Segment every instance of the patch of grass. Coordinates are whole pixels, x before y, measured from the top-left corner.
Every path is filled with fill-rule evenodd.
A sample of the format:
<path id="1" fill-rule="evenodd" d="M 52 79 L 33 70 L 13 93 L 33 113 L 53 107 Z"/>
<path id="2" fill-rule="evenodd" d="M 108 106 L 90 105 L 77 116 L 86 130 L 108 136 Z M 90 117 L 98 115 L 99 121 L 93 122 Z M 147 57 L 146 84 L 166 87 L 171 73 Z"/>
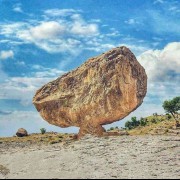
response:
<path id="1" fill-rule="evenodd" d="M 50 133 L 46 132 L 45 134 L 38 133 L 34 134 L 30 134 L 29 136 L 23 138 L 13 137 L 1 138 L 0 136 L 0 144 L 5 143 L 24 143 L 39 144 L 37 143 L 49 144 L 50 142 L 57 141 L 62 142 L 60 141 L 65 141 L 66 139 L 70 139 L 74 140 L 74 138 L 73 138 L 75 134 L 69 134 L 65 133 L 67 134 L 57 133 Z"/>

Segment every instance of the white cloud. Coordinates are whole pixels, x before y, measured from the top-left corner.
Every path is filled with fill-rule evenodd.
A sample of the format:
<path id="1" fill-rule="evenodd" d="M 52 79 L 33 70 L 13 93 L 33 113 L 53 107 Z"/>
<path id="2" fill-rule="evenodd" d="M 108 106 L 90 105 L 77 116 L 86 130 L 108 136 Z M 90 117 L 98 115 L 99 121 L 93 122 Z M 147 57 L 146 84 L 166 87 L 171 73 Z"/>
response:
<path id="1" fill-rule="evenodd" d="M 19 35 L 25 31 L 28 25 L 27 23 L 19 22 L 12 22 L 14 23 L 0 24 L 0 34 L 6 37 L 7 38 L 10 38 L 11 42 L 14 38 L 16 39 L 18 38 L 19 40 Z M 16 30 L 16 31 L 14 30 L 15 28 Z M 6 39 L 8 40 L 10 39 Z"/>
<path id="2" fill-rule="evenodd" d="M 37 72 L 36 71 L 35 75 L 37 78 L 41 78 L 54 77 L 52 78 L 58 77 L 65 73 L 65 71 L 62 71 L 54 68 L 50 69 L 46 68 L 46 70 Z"/>
<path id="3" fill-rule="evenodd" d="M 139 24 L 135 19 L 132 18 L 126 21 L 125 22 L 125 23 L 130 25 Z"/>
<path id="4" fill-rule="evenodd" d="M 44 13 L 48 16 L 67 16 L 71 15 L 75 13 L 82 12 L 80 10 L 68 9 L 47 9 L 49 10 L 45 10 Z"/>
<path id="5" fill-rule="evenodd" d="M 77 10 L 69 9 L 52 9 L 45 11 L 46 16 L 50 16 L 51 20 L 47 19 L 43 21 L 29 20 L 29 22 L 20 22 L 4 24 L 0 25 L 0 34 L 3 35 L 11 40 L 9 43 L 12 45 L 23 44 L 21 43 L 33 44 L 42 49 L 50 53 L 69 53 L 75 55 L 79 54 L 82 50 L 88 50 L 95 51 L 100 53 L 116 46 L 126 45 L 132 49 L 135 54 L 139 54 L 148 49 L 144 42 L 136 42 L 139 40 L 130 38 L 126 38 L 121 34 L 114 28 L 110 28 L 108 33 L 104 34 L 101 34 L 99 26 L 100 24 L 96 23 L 92 23 L 93 19 L 85 20 L 80 13 L 79 15 Z M 113 42 L 111 38 L 119 36 L 122 43 L 120 44 Z M 68 19 L 63 17 L 68 15 Z M 17 28 L 17 31 L 12 30 Z M 52 18 L 53 15 L 56 18 Z"/>
<path id="6" fill-rule="evenodd" d="M 52 80 L 54 78 L 39 78 L 35 77 L 31 78 L 27 77 L 14 77 L 12 78 L 8 78 L 5 82 L 1 83 L 0 90 L 0 99 L 7 99 L 20 100 L 22 105 L 27 106 L 25 105 L 29 105 L 32 103 L 32 99 L 37 89 L 41 87 L 43 85 Z"/>
<path id="7" fill-rule="evenodd" d="M 87 50 L 95 51 L 100 53 L 101 52 L 109 50 L 115 47 L 115 45 L 111 44 L 106 43 L 108 44 L 102 44 L 98 42 L 94 43 L 92 42 L 94 41 L 91 41 L 86 44 L 90 45 L 90 46 L 85 48 Z M 92 44 L 94 46 L 91 46 Z"/>
<path id="8" fill-rule="evenodd" d="M 131 48 L 136 55 L 138 55 L 144 51 L 149 49 L 146 43 L 134 38 L 130 37 L 126 37 L 114 28 L 109 28 L 109 32 L 102 34 L 99 27 L 102 24 L 96 23 L 92 23 L 93 19 L 85 20 L 80 13 L 79 15 L 77 10 L 69 9 L 50 9 L 45 12 L 46 17 L 49 16 L 49 20 L 47 17 L 44 21 L 29 20 L 28 23 L 22 22 L 11 23 L 5 24 L 0 25 L 0 34 L 6 37 L 12 41 L 8 42 L 12 45 L 23 44 L 21 43 L 33 44 L 39 48 L 44 50 L 49 53 L 69 53 L 75 55 L 79 54 L 82 50 L 88 50 L 95 51 L 100 53 L 114 47 L 122 45 L 126 45 Z M 114 42 L 113 38 L 118 36 L 122 44 L 119 44 L 119 42 Z M 17 31 L 12 30 L 17 28 Z M 65 15 L 69 17 L 64 18 Z M 137 21 L 129 20 L 132 21 Z"/>
<path id="9" fill-rule="evenodd" d="M 0 40 L 1 45 L 3 43 L 9 43 L 10 41 L 5 39 L 4 40 Z"/>
<path id="10" fill-rule="evenodd" d="M 9 51 L 0 51 L 0 59 L 3 60 L 7 59 L 15 57 L 14 56 L 14 52 L 11 50 L 7 50 Z"/>
<path id="11" fill-rule="evenodd" d="M 0 25 L 1 29 L 0 30 L 0 34 L 1 34 L 11 39 L 12 42 L 13 38 L 16 42 L 20 40 L 22 45 L 22 43 L 27 44 L 33 44 L 42 49 L 50 53 L 67 52 L 73 53 L 77 46 L 80 42 L 74 38 L 63 38 L 60 34 L 64 32 L 62 32 L 64 29 L 62 24 L 61 26 L 58 22 L 52 21 L 48 22 L 40 22 L 40 24 L 36 25 L 25 23 L 14 23 L 10 24 Z M 17 28 L 17 31 L 12 30 Z"/>
<path id="12" fill-rule="evenodd" d="M 83 25 L 80 21 L 79 23 L 78 21 L 74 23 L 72 27 L 71 32 L 74 34 L 81 35 L 85 35 L 90 36 L 99 34 L 98 33 L 98 26 L 95 24 L 91 24 L 85 25 L 87 24 Z"/>
<path id="13" fill-rule="evenodd" d="M 165 49 L 159 50 L 149 50 L 143 53 L 139 56 L 137 58 L 141 64 L 142 64 L 146 71 L 148 78 L 148 90 L 147 97 L 145 102 L 151 107 L 153 103 L 155 104 L 159 104 L 159 106 L 162 106 L 163 101 L 167 99 L 171 99 L 176 96 L 179 96 L 180 92 L 180 85 L 179 87 L 180 81 L 180 42 L 172 42 L 174 43 L 170 43 L 163 48 Z"/>
<path id="14" fill-rule="evenodd" d="M 34 67 L 36 66 L 32 67 L 37 70 L 37 68 L 40 70 L 33 73 L 32 73 L 31 77 L 7 77 L 4 82 L 1 82 L 0 91 L 0 99 L 9 99 L 20 100 L 22 105 L 27 106 L 25 105 L 29 105 L 32 103 L 32 99 L 36 91 L 43 85 L 55 79 L 65 73 L 66 72 L 53 68 L 55 69 L 52 69 L 41 67 Z"/>
<path id="15" fill-rule="evenodd" d="M 114 30 L 113 32 L 109 33 L 106 34 L 107 37 L 114 37 L 121 36 L 121 33 L 120 35 L 119 31 Z"/>
<path id="16" fill-rule="evenodd" d="M 67 39 L 57 39 L 45 41 L 39 41 L 35 40 L 34 43 L 35 45 L 44 50 L 50 53 L 58 53 L 63 52 L 61 53 L 67 52 L 71 54 L 75 54 L 79 52 L 80 49 L 79 48 L 81 43 L 82 42 L 75 39 L 71 39 L 69 38 Z"/>
<path id="17" fill-rule="evenodd" d="M 51 22 L 44 22 L 37 26 L 33 27 L 29 30 L 31 35 L 32 35 L 33 39 L 52 39 L 56 38 L 60 35 L 64 33 L 66 28 L 64 25 L 60 25 L 59 23 L 54 21 L 49 21 Z"/>
<path id="18" fill-rule="evenodd" d="M 97 23 L 101 23 L 103 21 L 100 19 L 91 19 L 90 22 Z"/>
<path id="19" fill-rule="evenodd" d="M 87 36 L 92 36 L 97 35 L 99 34 L 98 25 L 96 24 L 91 24 L 91 23 L 89 24 L 82 19 L 81 15 L 77 14 L 75 14 L 70 17 L 72 18 L 74 22 L 73 23 L 70 31 L 74 34 L 82 36 L 84 35 Z"/>
<path id="20" fill-rule="evenodd" d="M 179 11 L 178 7 L 174 6 L 173 6 L 169 8 L 169 11 L 177 11 L 178 10 Z"/>
<path id="21" fill-rule="evenodd" d="M 135 55 L 138 55 L 149 49 L 150 48 L 146 45 L 142 46 L 143 45 L 136 45 L 132 43 L 136 43 L 135 42 L 129 43 L 130 42 L 120 44 L 116 43 L 118 44 L 113 43 L 115 44 L 107 43 L 105 43 L 98 39 L 91 39 L 91 40 L 87 42 L 87 46 L 83 49 L 94 51 L 101 53 L 105 51 L 109 50 L 116 47 L 125 46 L 129 48 Z"/>
<path id="22" fill-rule="evenodd" d="M 90 23 L 86 21 L 78 14 L 71 14 L 69 20 L 61 18 L 59 18 L 53 21 L 34 21 L 32 20 L 27 23 L 23 22 L 19 22 L 4 24 L 0 24 L 0 35 L 5 36 L 11 45 L 15 45 L 24 43 L 33 44 L 42 49 L 50 53 L 68 52 L 73 54 L 77 53 L 85 47 L 87 42 L 93 37 L 98 37 L 99 32 L 98 25 L 94 23 Z M 13 30 L 16 29 L 16 31 Z"/>
<path id="23" fill-rule="evenodd" d="M 31 67 L 33 71 L 35 70 L 35 72 L 33 72 L 31 76 L 34 78 L 51 78 L 49 79 L 53 78 L 56 78 L 64 74 L 65 73 L 67 72 L 65 71 L 64 71 L 54 68 L 46 68 L 40 65 L 34 64 L 36 65 L 34 65 Z"/>
<path id="24" fill-rule="evenodd" d="M 26 63 L 23 61 L 18 61 L 15 63 L 19 66 L 24 67 L 26 66 Z"/>
<path id="25" fill-rule="evenodd" d="M 129 43 L 129 42 L 125 44 L 126 43 L 122 44 L 118 44 L 118 46 L 125 46 L 129 48 L 135 55 L 138 55 L 144 52 L 145 50 L 146 52 L 149 48 L 150 47 L 146 45 L 142 46 L 144 45 L 137 45 L 139 44 L 135 41 L 136 42 Z M 134 44 L 137 43 L 136 45 Z M 142 44 L 141 42 L 140 44 Z"/>
<path id="26" fill-rule="evenodd" d="M 140 62 L 145 68 L 148 75 L 150 81 L 168 81 L 174 79 L 179 79 L 179 76 L 175 77 L 175 74 L 179 74 L 180 72 L 180 42 L 172 42 L 174 43 L 169 43 L 164 49 L 160 50 L 149 50 L 141 54 L 138 58 Z"/>
<path id="27" fill-rule="evenodd" d="M 13 7 L 13 11 L 20 13 L 23 13 L 22 6 L 22 4 L 18 3 L 19 4 L 15 4 Z"/>
<path id="28" fill-rule="evenodd" d="M 154 3 L 155 4 L 164 4 L 164 0 L 155 0 Z"/>
<path id="29" fill-rule="evenodd" d="M 2 67 L 2 63 L 0 61 L 0 82 L 1 84 L 4 80 L 5 79 L 8 77 L 6 73 L 4 72 Z"/>
<path id="30" fill-rule="evenodd" d="M 147 14 L 149 17 L 148 25 L 149 24 L 152 32 L 153 31 L 155 33 L 163 35 L 161 34 L 165 33 L 163 34 L 171 33 L 176 34 L 174 35 L 178 36 L 180 32 L 180 24 L 178 20 L 177 22 L 178 17 L 171 14 L 172 15 L 170 15 L 166 13 L 167 11 L 168 10 L 164 9 L 164 13 L 162 13 L 156 10 L 147 10 Z M 164 6 L 167 8 L 169 7 Z"/>

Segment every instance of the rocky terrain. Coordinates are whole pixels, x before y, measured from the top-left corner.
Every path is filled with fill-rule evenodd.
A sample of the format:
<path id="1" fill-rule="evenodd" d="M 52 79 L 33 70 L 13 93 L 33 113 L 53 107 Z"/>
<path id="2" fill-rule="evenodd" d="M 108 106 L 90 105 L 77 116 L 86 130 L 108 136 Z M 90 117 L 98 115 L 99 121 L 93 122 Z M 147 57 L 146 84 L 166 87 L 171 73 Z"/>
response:
<path id="1" fill-rule="evenodd" d="M 96 57 L 92 57 L 79 67 L 72 71 L 45 85 L 37 91 L 33 99 L 33 103 L 43 118 L 51 124 L 62 127 L 66 127 L 73 126 L 80 127 L 80 131 L 78 135 L 80 138 L 86 134 L 92 134 L 102 136 L 104 131 L 103 125 L 110 124 L 113 122 L 121 120 L 141 105 L 146 94 L 147 90 L 147 76 L 143 67 L 139 63 L 133 53 L 128 48 L 124 47 L 115 48 Z"/>
<path id="2" fill-rule="evenodd" d="M 105 137 L 97 138 L 89 135 L 78 141 L 74 141 L 66 139 L 66 141 L 55 144 L 32 144 L 27 145 L 22 142 L 13 146 L 10 146 L 5 143 L 0 143 L 0 179 L 37 178 L 61 179 L 68 178 L 73 179 L 77 178 L 84 179 L 96 178 L 101 179 L 110 178 L 117 179 L 126 178 L 161 179 L 171 179 L 169 178 L 180 179 L 180 135 L 172 136 L 154 136 L 150 135 L 142 136 L 129 136 Z"/>

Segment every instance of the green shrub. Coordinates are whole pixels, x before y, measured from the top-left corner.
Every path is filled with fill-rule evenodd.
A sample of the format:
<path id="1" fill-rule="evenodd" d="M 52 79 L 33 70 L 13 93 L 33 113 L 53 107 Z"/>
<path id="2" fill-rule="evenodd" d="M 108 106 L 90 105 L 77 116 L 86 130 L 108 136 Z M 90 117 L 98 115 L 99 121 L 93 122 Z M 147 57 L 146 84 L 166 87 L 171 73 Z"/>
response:
<path id="1" fill-rule="evenodd" d="M 140 126 L 146 126 L 147 124 L 147 119 L 141 118 L 140 121 Z"/>
<path id="2" fill-rule="evenodd" d="M 45 128 L 41 128 L 41 130 L 40 128 L 41 134 L 45 134 L 46 133 L 46 129 Z"/>
<path id="3" fill-rule="evenodd" d="M 167 116 L 168 121 L 169 120 L 173 117 L 169 114 Z"/>
<path id="4" fill-rule="evenodd" d="M 151 121 L 151 122 L 156 124 L 157 122 L 157 121 L 154 117 Z"/>
<path id="5" fill-rule="evenodd" d="M 131 121 L 127 121 L 125 124 L 125 128 L 130 130 L 133 129 Z"/>
<path id="6" fill-rule="evenodd" d="M 136 117 L 132 117 L 131 120 L 132 121 L 128 121 L 125 123 L 125 127 L 129 129 L 129 130 L 132 129 L 133 129 L 139 126 L 140 125 L 140 121 L 138 121 Z"/>
<path id="7" fill-rule="evenodd" d="M 110 131 L 114 130 L 114 127 L 112 127 L 111 126 Z"/>

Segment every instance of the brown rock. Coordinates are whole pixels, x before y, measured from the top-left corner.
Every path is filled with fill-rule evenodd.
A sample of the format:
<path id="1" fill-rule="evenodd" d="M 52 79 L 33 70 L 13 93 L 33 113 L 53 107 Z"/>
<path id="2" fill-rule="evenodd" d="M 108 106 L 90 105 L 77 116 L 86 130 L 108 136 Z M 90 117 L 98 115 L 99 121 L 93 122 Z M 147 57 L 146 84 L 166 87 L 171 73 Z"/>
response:
<path id="1" fill-rule="evenodd" d="M 21 128 L 17 131 L 16 135 L 19 137 L 29 136 L 28 135 L 28 133 L 25 129 Z"/>
<path id="2" fill-rule="evenodd" d="M 146 94 L 147 88 L 147 77 L 144 68 L 139 63 L 131 51 L 125 47 L 119 47 L 111 50 L 96 57 L 91 58 L 75 70 L 65 74 L 57 79 L 45 85 L 40 89 L 37 92 L 33 100 L 35 106 L 43 118 L 51 124 L 62 127 L 76 126 L 80 128 L 79 137 L 80 137 L 86 134 L 92 134 L 100 136 L 105 132 L 104 128 L 101 126 L 121 120 L 141 105 Z"/>

